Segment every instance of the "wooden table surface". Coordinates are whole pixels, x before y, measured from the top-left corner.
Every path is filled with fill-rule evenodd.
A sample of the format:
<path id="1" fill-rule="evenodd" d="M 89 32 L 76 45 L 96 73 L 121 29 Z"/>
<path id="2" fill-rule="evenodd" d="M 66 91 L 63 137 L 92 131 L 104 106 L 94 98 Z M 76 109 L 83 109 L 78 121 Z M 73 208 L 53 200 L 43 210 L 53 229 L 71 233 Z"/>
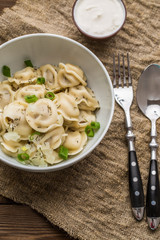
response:
<path id="1" fill-rule="evenodd" d="M 63 230 L 59 230 L 59 228 L 50 224 L 44 217 L 36 212 L 26 205 L 18 204 L 12 201 L 1 196 L 0 197 L 0 239 L 5 240 L 61 240 L 71 240 L 71 236 L 70 238 Z M 0 14 L 2 14 L 3 9 L 6 7 L 10 7 L 14 5 L 16 1 L 17 0 L 0 0 Z"/>

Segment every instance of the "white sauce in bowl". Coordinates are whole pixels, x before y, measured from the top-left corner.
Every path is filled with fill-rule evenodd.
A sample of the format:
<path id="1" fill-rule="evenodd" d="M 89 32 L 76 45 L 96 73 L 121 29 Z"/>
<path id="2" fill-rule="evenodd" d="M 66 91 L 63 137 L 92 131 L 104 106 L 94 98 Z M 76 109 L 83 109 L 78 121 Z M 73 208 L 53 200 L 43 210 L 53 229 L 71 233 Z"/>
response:
<path id="1" fill-rule="evenodd" d="M 119 0 L 77 0 L 73 12 L 75 21 L 79 28 L 84 32 L 94 37 L 105 37 L 105 36 L 114 34 L 116 31 L 120 29 L 123 24 L 125 20 L 125 9 L 123 3 Z"/>

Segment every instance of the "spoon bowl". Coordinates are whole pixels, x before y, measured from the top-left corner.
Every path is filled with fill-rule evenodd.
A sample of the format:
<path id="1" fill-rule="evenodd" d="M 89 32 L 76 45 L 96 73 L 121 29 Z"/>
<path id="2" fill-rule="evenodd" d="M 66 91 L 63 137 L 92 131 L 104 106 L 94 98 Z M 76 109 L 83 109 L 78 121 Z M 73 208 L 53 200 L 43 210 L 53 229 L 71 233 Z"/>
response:
<path id="1" fill-rule="evenodd" d="M 156 64 L 150 64 L 143 72 L 139 80 L 137 91 L 137 104 L 138 102 L 139 107 L 145 116 L 151 120 L 153 119 L 157 120 L 160 116 L 160 66 Z"/>
<path id="2" fill-rule="evenodd" d="M 160 66 L 156 64 L 151 64 L 144 70 L 140 77 L 137 90 L 137 102 L 139 107 L 143 113 L 147 118 L 151 120 L 151 141 L 149 145 L 151 149 L 151 157 L 149 175 L 148 183 L 147 187 L 146 210 L 147 219 L 150 229 L 154 230 L 158 227 L 160 220 L 160 203 L 159 180 L 158 174 L 157 155 L 157 151 L 158 145 L 156 141 L 157 134 L 156 129 L 156 121 L 160 116 Z"/>

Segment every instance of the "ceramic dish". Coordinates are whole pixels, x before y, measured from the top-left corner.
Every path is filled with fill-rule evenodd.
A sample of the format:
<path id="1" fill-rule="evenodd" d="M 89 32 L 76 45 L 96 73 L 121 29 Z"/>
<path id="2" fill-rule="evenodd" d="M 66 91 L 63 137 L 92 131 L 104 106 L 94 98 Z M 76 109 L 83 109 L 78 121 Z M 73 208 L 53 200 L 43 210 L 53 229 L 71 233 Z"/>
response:
<path id="1" fill-rule="evenodd" d="M 28 171 L 41 172 L 54 171 L 62 169 L 70 166 L 86 157 L 100 142 L 106 133 L 110 125 L 113 114 L 114 108 L 114 98 L 112 86 L 110 78 L 107 71 L 99 59 L 88 49 L 79 43 L 68 38 L 62 36 L 50 34 L 32 34 L 28 35 L 25 35 L 11 40 L 5 43 L 0 46 L 0 66 L 6 65 L 10 67 L 12 73 L 24 68 L 24 59 L 31 59 L 33 64 L 38 67 L 44 65 L 48 63 L 53 64 L 58 64 L 59 62 L 68 63 L 80 66 L 86 74 L 88 85 L 94 92 L 96 97 L 100 104 L 100 110 L 97 111 L 97 121 L 100 122 L 101 126 L 99 130 L 92 139 L 90 139 L 82 152 L 71 158 L 56 165 L 48 167 L 39 167 L 28 165 L 24 165 L 20 163 L 15 159 L 6 155 L 0 150 L 0 159 L 5 163 L 11 166 Z M 1 72 L 0 75 L 0 80 L 3 81 L 5 79 Z"/>
<path id="2" fill-rule="evenodd" d="M 121 0 L 115 0 L 111 1 L 107 0 L 101 0 L 101 2 L 98 1 L 100 0 L 94 0 L 94 2 L 91 0 L 86 1 L 82 0 L 76 0 L 73 5 L 72 11 L 72 15 L 73 21 L 80 32 L 87 37 L 88 37 L 95 40 L 107 39 L 115 35 L 120 31 L 124 24 L 127 16 L 127 11 L 124 2 Z M 104 28 L 106 32 L 108 27 L 111 28 L 112 24 L 114 24 L 115 22 L 116 24 L 113 29 L 108 31 L 108 32 L 102 34 L 98 33 L 98 32 L 102 28 Z M 108 4 L 112 4 L 112 8 L 111 10 L 108 5 Z M 97 32 L 96 34 L 93 33 L 93 29 Z M 113 3 L 116 3 L 114 7 Z M 118 9 L 120 10 L 118 13 Z M 94 29 L 96 26 L 96 30 Z M 84 9 L 82 8 L 87 7 Z M 87 5 L 88 2 L 88 7 Z"/>

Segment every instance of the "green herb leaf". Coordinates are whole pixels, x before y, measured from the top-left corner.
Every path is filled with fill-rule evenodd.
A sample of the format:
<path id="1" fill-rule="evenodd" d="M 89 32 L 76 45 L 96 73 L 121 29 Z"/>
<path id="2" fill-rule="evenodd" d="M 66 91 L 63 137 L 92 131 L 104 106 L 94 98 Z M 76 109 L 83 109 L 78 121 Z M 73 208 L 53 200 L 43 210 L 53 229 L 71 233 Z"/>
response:
<path id="1" fill-rule="evenodd" d="M 100 127 L 100 123 L 98 122 L 91 122 L 90 126 L 95 130 L 98 130 Z"/>
<path id="2" fill-rule="evenodd" d="M 33 65 L 31 61 L 32 60 L 25 60 L 24 62 L 27 67 L 33 67 Z"/>
<path id="3" fill-rule="evenodd" d="M 24 97 L 26 102 L 28 103 L 32 103 L 37 101 L 38 99 L 38 97 L 34 95 L 28 95 Z"/>
<path id="4" fill-rule="evenodd" d="M 61 145 L 59 151 L 59 158 L 60 156 L 63 160 L 67 160 L 68 158 L 68 149 L 65 147 Z"/>
<path id="5" fill-rule="evenodd" d="M 40 77 L 38 78 L 37 79 L 37 84 L 44 84 L 45 82 L 45 78 L 44 77 Z"/>
<path id="6" fill-rule="evenodd" d="M 20 153 L 22 154 L 18 154 L 17 157 L 19 161 L 22 161 L 29 160 L 29 155 L 26 153 Z"/>
<path id="7" fill-rule="evenodd" d="M 41 133 L 37 131 L 36 131 L 31 134 L 32 135 L 40 135 Z"/>
<path id="8" fill-rule="evenodd" d="M 31 142 L 34 138 L 34 135 L 36 135 L 40 136 L 41 133 L 36 131 L 34 132 L 30 135 L 29 139 Z"/>
<path id="9" fill-rule="evenodd" d="M 2 72 L 4 76 L 9 77 L 11 77 L 10 70 L 11 69 L 7 66 L 5 64 L 2 68 Z"/>
<path id="10" fill-rule="evenodd" d="M 93 137 L 94 136 L 94 132 L 92 127 L 89 125 L 87 125 L 85 129 L 85 133 L 86 133 L 88 137 Z"/>
<path id="11" fill-rule="evenodd" d="M 45 94 L 45 98 L 47 98 L 51 100 L 53 100 L 55 97 L 54 93 L 50 92 L 48 92 Z"/>

